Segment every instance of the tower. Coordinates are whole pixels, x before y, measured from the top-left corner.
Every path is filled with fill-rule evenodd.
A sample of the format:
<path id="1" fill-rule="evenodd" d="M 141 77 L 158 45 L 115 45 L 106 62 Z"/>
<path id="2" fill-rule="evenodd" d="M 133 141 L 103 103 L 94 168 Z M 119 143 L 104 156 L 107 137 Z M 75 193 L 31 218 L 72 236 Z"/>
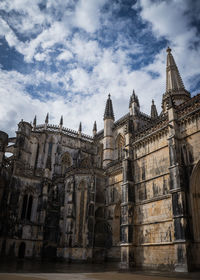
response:
<path id="1" fill-rule="evenodd" d="M 172 54 L 171 55 L 171 50 L 168 46 L 167 50 L 167 56 L 166 75 L 166 91 L 163 97 L 162 103 L 163 111 L 166 112 L 167 108 L 167 100 L 170 94 L 172 96 L 174 101 L 175 105 L 178 105 L 190 99 L 190 94 L 185 88 L 181 77 L 179 71 Z"/>
<path id="2" fill-rule="evenodd" d="M 112 101 L 109 93 L 108 98 L 106 104 L 104 116 L 104 130 L 103 149 L 103 167 L 104 167 L 113 160 L 114 141 L 113 136 L 114 115 L 113 110 Z"/>
<path id="3" fill-rule="evenodd" d="M 134 89 L 133 92 L 131 96 L 130 95 L 129 107 L 130 115 L 137 115 L 137 114 L 140 110 L 140 106 L 138 97 L 135 93 Z"/>
<path id="4" fill-rule="evenodd" d="M 158 117 L 157 109 L 155 103 L 154 105 L 154 100 L 152 100 L 151 111 L 151 118 L 153 118 L 154 119 Z"/>

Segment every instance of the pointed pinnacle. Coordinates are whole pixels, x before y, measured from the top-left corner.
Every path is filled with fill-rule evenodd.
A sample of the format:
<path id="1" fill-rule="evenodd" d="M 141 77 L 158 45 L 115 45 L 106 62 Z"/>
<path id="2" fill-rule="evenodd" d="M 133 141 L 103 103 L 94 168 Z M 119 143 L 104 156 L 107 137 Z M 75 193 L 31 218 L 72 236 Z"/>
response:
<path id="1" fill-rule="evenodd" d="M 156 105 L 155 106 L 154 101 L 152 98 L 151 112 L 151 118 L 157 118 L 158 116 Z"/>
<path id="2" fill-rule="evenodd" d="M 80 122 L 79 126 L 79 130 L 77 131 L 81 132 L 82 130 L 82 123 Z"/>
<path id="3" fill-rule="evenodd" d="M 36 126 L 36 114 L 33 121 L 33 125 Z"/>
<path id="4" fill-rule="evenodd" d="M 95 120 L 93 127 L 93 131 L 97 131 L 97 125 Z"/>
<path id="5" fill-rule="evenodd" d="M 47 113 L 45 121 L 45 123 L 48 123 L 49 119 L 49 113 Z"/>
<path id="6" fill-rule="evenodd" d="M 110 99 L 110 95 L 109 93 L 108 98 L 106 104 L 104 115 L 104 120 L 108 118 L 110 118 L 114 120 L 114 115 L 113 111 L 112 100 Z"/>
<path id="7" fill-rule="evenodd" d="M 168 49 L 167 47 L 166 52 L 171 53 L 171 49 L 168 45 Z"/>
<path id="8" fill-rule="evenodd" d="M 60 121 L 60 125 L 63 125 L 63 116 L 61 116 Z"/>

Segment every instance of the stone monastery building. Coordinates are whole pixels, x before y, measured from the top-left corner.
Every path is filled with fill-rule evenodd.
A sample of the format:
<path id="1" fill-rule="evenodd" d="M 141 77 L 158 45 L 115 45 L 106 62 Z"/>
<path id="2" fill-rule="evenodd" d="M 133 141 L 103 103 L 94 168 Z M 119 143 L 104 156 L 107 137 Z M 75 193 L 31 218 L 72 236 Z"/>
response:
<path id="1" fill-rule="evenodd" d="M 92 137 L 82 133 L 81 123 L 78 132 L 63 127 L 62 116 L 59 127 L 48 123 L 48 114 L 44 125 L 37 125 L 35 116 L 33 125 L 23 120 L 18 124 L 18 129 L 14 138 L 9 138 L 5 132 L 0 131 L 0 256 L 27 258 L 45 258 L 50 257 L 72 261 L 118 261 L 121 268 L 133 267 L 187 271 L 200 267 L 200 94 L 193 97 L 185 88 L 170 48 L 167 48 L 166 89 L 162 101 L 162 112 L 158 116 L 156 106 L 152 103 L 150 116 L 141 112 L 138 98 L 134 91 L 130 98 L 129 112 L 115 122 L 111 98 L 108 96 L 104 116 L 104 129 L 98 132 L 95 122 Z M 6 159 L 4 152 L 10 152 L 14 155 Z"/>

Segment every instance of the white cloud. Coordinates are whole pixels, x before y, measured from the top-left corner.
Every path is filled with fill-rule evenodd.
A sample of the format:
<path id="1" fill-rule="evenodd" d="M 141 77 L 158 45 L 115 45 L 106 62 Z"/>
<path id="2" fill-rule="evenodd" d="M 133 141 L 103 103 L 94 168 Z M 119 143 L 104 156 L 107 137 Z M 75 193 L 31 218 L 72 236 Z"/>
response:
<path id="1" fill-rule="evenodd" d="M 74 25 L 83 29 L 87 32 L 94 32 L 99 28 L 100 24 L 100 18 L 101 14 L 100 11 L 104 4 L 105 4 L 106 0 L 89 0 L 85 1 L 83 0 L 79 0 L 76 6 L 74 21 Z"/>
<path id="2" fill-rule="evenodd" d="M 73 55 L 70 51 L 66 50 L 64 51 L 58 55 L 57 59 L 60 60 L 68 61 L 73 58 Z"/>
<path id="3" fill-rule="evenodd" d="M 46 63 L 43 71 L 35 67 L 30 74 L 24 75 L 14 71 L 0 70 L 1 87 L 0 92 L 0 115 L 1 129 L 5 130 L 12 134 L 16 129 L 16 124 L 22 118 L 28 121 L 32 120 L 36 113 L 38 117 L 38 123 L 43 123 L 47 112 L 50 112 L 50 122 L 59 124 L 60 115 L 64 115 L 64 126 L 76 129 L 82 120 L 84 132 L 92 134 L 93 120 L 97 120 L 98 129 L 102 128 L 104 108 L 108 93 L 111 92 L 116 119 L 128 112 L 128 101 L 133 87 L 138 95 L 142 110 L 149 114 L 151 103 L 151 99 L 154 98 L 159 110 L 161 102 L 162 94 L 165 90 L 165 74 L 166 56 L 165 49 L 161 49 L 159 53 L 155 55 L 153 62 L 137 71 L 131 71 L 131 65 L 137 62 L 137 58 L 130 58 L 129 54 L 141 55 L 145 47 L 136 41 L 128 38 L 121 32 L 109 47 L 101 46 L 96 32 L 105 26 L 109 29 L 112 13 L 102 14 L 102 8 L 106 1 L 79 0 L 74 10 L 75 1 L 51 0 L 47 1 L 44 10 L 40 10 L 38 4 L 43 1 L 32 1 L 29 7 L 26 0 L 1 1 L 0 7 L 10 11 L 15 10 L 19 12 L 23 11 L 25 17 L 15 20 L 17 28 L 22 32 L 36 34 L 28 40 L 23 43 L 5 20 L 1 20 L 0 29 L 0 36 L 4 36 L 10 46 L 15 47 L 17 51 L 23 54 L 26 62 L 35 62 L 34 60 Z M 192 44 L 200 39 L 196 37 L 196 29 L 190 25 L 192 13 L 187 12 L 186 0 L 180 7 L 180 0 L 172 1 L 159 1 L 141 0 L 133 9 L 141 8 L 141 19 L 149 24 L 147 30 L 152 30 L 155 36 L 159 39 L 163 37 L 167 39 L 172 47 L 174 56 L 187 88 L 191 85 L 188 79 L 199 73 L 199 49 L 191 48 Z M 51 90 L 45 92 L 37 92 L 37 98 L 28 94 L 26 89 L 27 85 L 39 86 L 42 82 L 51 85 Z M 58 90 L 53 91 L 52 88 L 59 88 L 59 84 L 63 85 L 63 89 L 66 93 L 64 97 Z M 149 71 L 158 73 L 160 77 L 153 79 Z M 57 71 L 51 72 L 51 66 L 57 66 Z M 74 31 L 74 27 L 80 27 L 82 32 Z M 66 64 L 66 70 L 61 69 L 60 64 Z"/>
<path id="4" fill-rule="evenodd" d="M 169 44 L 172 48 L 172 53 L 173 53 L 183 79 L 187 87 L 191 86 L 188 81 L 193 76 L 199 74 L 199 65 L 200 49 L 193 46 L 196 44 L 200 44 L 200 39 L 198 35 L 196 27 L 192 23 L 194 20 L 194 16 L 199 17 L 198 13 L 194 12 L 193 6 L 196 2 L 196 11 L 199 10 L 200 12 L 200 5 L 197 5 L 198 1 L 184 1 L 180 0 L 172 1 L 160 1 L 144 0 L 140 0 L 138 5 L 133 7 L 136 9 L 141 8 L 141 16 L 143 20 L 149 22 L 155 35 L 157 38 L 164 37 L 169 41 Z M 155 66 L 157 67 L 157 71 L 161 74 L 163 69 L 158 66 L 163 66 L 163 63 L 159 62 L 158 59 L 161 59 L 163 50 L 161 50 L 160 54 L 157 55 L 155 59 Z M 155 69 L 154 64 L 148 68 Z"/>

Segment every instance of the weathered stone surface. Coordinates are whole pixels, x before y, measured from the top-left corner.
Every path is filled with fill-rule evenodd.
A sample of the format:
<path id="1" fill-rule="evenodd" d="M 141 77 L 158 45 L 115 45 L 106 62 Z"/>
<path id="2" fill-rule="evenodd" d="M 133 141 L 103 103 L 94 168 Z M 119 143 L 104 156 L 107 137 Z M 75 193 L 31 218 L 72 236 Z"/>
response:
<path id="1" fill-rule="evenodd" d="M 162 112 L 160 116 L 149 116 L 141 112 L 138 98 L 134 91 L 131 95 L 128 114 L 115 122 L 110 96 L 104 119 L 104 130 L 94 133 L 94 138 L 83 134 L 80 128 L 78 132 L 63 127 L 61 122 L 60 126 L 50 125 L 47 120 L 43 126 L 20 121 L 15 138 L 8 138 L 7 134 L 0 130 L 0 256 L 5 257 L 61 258 L 70 261 L 94 261 L 98 262 L 121 259 L 121 268 L 128 268 L 133 266 L 183 271 L 200 267 L 200 205 L 200 94 L 191 98 L 181 82 L 180 90 L 170 89 L 168 80 L 166 92 L 163 96 Z M 172 67 L 173 58 L 168 54 L 167 80 L 176 75 L 175 81 L 180 83 L 177 67 Z M 5 157 L 5 151 L 14 153 L 9 159 Z"/>

